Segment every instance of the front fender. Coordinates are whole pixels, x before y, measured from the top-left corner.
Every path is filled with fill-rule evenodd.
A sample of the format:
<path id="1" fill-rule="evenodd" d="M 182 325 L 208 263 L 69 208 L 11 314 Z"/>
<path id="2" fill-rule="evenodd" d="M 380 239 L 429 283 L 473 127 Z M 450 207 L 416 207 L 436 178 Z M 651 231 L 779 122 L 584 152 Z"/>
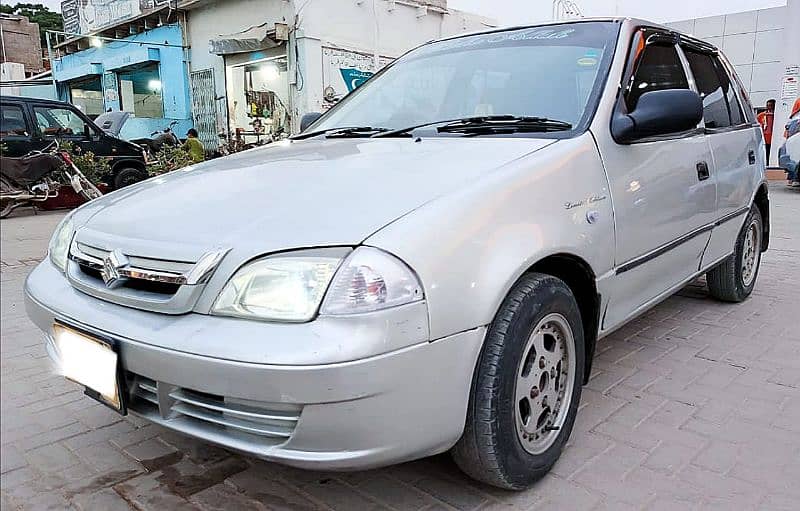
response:
<path id="1" fill-rule="evenodd" d="M 474 182 L 427 204 L 374 234 L 365 243 L 394 253 L 409 264 L 420 276 L 429 306 L 431 339 L 435 339 L 490 323 L 514 282 L 538 261 L 552 254 L 571 254 L 586 261 L 597 276 L 612 268 L 614 251 L 614 220 L 610 194 L 604 170 L 591 135 L 587 133 L 574 139 L 560 141 L 489 172 Z"/>

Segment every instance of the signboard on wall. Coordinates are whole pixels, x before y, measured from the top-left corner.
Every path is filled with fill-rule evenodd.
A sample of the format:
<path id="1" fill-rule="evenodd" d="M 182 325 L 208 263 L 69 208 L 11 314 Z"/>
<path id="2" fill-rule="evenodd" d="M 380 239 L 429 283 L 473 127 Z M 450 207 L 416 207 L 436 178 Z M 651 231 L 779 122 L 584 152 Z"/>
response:
<path id="1" fill-rule="evenodd" d="M 800 96 L 800 66 L 794 65 L 785 67 L 785 73 L 782 80 L 781 91 L 781 99 L 786 100 L 793 100 L 799 96 Z"/>
<path id="2" fill-rule="evenodd" d="M 392 62 L 393 58 L 378 56 L 376 67 L 376 59 L 373 55 L 342 49 L 323 47 L 323 97 L 328 107 L 362 84 L 376 72 Z"/>
<path id="3" fill-rule="evenodd" d="M 82 34 L 96 31 L 116 24 L 120 22 L 158 9 L 176 2 L 174 0 L 62 0 L 61 8 L 65 32 Z"/>

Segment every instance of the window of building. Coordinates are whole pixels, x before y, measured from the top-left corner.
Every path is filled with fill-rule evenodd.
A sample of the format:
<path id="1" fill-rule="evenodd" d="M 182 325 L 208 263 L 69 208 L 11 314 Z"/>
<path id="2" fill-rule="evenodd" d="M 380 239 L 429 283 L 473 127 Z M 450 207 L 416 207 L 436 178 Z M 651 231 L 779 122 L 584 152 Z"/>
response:
<path id="1" fill-rule="evenodd" d="M 691 69 L 697 89 L 703 101 L 703 115 L 706 128 L 723 128 L 731 125 L 727 103 L 717 70 L 711 55 L 688 50 L 685 53 Z"/>
<path id="2" fill-rule="evenodd" d="M 118 73 L 118 77 L 122 110 L 132 112 L 136 117 L 153 118 L 163 117 L 162 84 L 158 67 L 158 63 L 151 63 L 131 68 Z"/>
<path id="3" fill-rule="evenodd" d="M 0 137 L 17 136 L 29 136 L 24 118 L 22 109 L 18 106 L 6 105 L 2 105 L 0 111 L 1 115 L 0 122 Z"/>
<path id="4" fill-rule="evenodd" d="M 67 108 L 35 106 L 34 111 L 38 127 L 43 136 L 48 137 L 60 137 L 83 136 L 85 123 L 83 119 L 74 111 Z"/>
<path id="5" fill-rule="evenodd" d="M 629 111 L 634 110 L 642 94 L 653 91 L 671 89 L 689 89 L 688 81 L 676 49 L 673 45 L 652 44 L 645 47 L 637 65 L 635 73 L 626 97 L 626 104 Z"/>
<path id="6" fill-rule="evenodd" d="M 90 79 L 77 82 L 70 82 L 70 86 L 71 102 L 83 112 L 91 118 L 93 118 L 104 112 L 104 101 L 100 77 L 98 76 Z"/>

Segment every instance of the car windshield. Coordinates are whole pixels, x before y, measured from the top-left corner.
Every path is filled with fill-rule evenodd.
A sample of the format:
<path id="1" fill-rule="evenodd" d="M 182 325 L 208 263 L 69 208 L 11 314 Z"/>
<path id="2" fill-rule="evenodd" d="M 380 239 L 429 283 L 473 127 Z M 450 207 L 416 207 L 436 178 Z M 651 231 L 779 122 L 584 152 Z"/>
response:
<path id="1" fill-rule="evenodd" d="M 601 87 L 611 60 L 619 25 L 609 22 L 583 22 L 568 24 L 543 26 L 455 38 L 425 45 L 410 52 L 344 99 L 311 127 L 309 132 L 348 127 L 368 127 L 394 130 L 442 121 L 480 116 L 532 116 L 562 121 L 576 127 L 591 115 L 590 98 Z"/>

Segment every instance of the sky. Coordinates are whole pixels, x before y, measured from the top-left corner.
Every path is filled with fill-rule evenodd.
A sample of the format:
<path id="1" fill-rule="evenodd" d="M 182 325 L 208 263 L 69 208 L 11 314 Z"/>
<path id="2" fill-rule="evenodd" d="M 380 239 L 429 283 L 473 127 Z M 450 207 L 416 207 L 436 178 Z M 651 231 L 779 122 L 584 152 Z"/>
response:
<path id="1" fill-rule="evenodd" d="M 786 5 L 786 0 L 573 0 L 585 16 L 603 16 L 616 15 L 640 17 L 663 23 L 673 21 Z M 550 20 L 552 9 L 552 0 L 448 0 L 448 4 L 451 8 L 474 12 L 496 19 L 502 25 L 510 25 Z M 33 3 L 40 2 L 55 10 L 60 11 L 61 0 L 25 0 Z M 2 0 L 4 4 L 15 4 L 16 0 Z"/>

